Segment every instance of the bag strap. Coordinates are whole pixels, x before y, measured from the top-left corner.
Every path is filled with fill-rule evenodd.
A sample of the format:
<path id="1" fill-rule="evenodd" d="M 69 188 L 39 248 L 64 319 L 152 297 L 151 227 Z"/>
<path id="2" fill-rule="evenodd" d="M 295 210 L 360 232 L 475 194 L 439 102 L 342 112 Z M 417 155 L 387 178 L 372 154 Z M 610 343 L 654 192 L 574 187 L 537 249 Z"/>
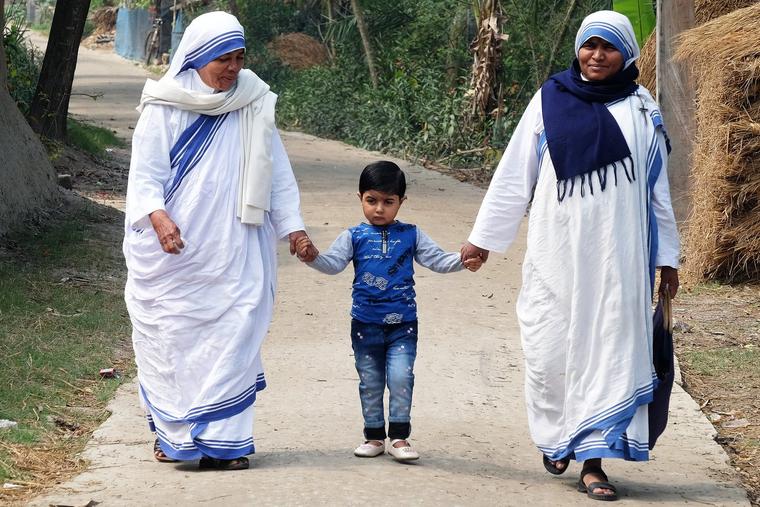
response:
<path id="1" fill-rule="evenodd" d="M 672 307 L 670 293 L 669 288 L 669 284 L 666 284 L 665 288 L 664 295 L 660 295 L 663 305 L 663 324 L 668 333 L 672 333 L 673 329 L 672 316 Z"/>

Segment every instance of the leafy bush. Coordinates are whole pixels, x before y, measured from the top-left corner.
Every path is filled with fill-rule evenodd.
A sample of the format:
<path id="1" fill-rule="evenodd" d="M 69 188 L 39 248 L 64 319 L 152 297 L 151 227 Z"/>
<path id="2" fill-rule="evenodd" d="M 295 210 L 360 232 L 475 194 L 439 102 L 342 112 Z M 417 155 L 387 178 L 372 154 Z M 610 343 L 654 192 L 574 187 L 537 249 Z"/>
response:
<path id="1" fill-rule="evenodd" d="M 16 5 L 6 9 L 5 25 L 3 29 L 3 45 L 6 53 L 8 73 L 8 87 L 9 91 L 22 113 L 27 114 L 35 92 L 42 62 L 42 54 L 33 47 L 26 39 L 27 28 L 23 6 Z"/>
<path id="2" fill-rule="evenodd" d="M 608 7 L 609 0 L 578 0 L 566 22 L 567 2 L 560 0 L 502 0 L 505 20 L 504 30 L 510 37 L 502 46 L 501 107 L 492 116 L 474 120 L 467 118 L 468 92 L 472 57 L 468 47 L 477 32 L 470 3 L 459 0 L 361 0 L 372 41 L 380 77 L 378 89 L 371 86 L 361 40 L 348 2 L 305 0 L 284 3 L 271 0 L 253 0 L 240 4 L 242 22 L 246 28 L 249 65 L 280 94 L 278 117 L 282 126 L 302 130 L 319 136 L 340 139 L 366 148 L 393 152 L 416 158 L 446 158 L 448 165 L 493 168 L 528 102 L 549 73 L 566 68 L 572 58 L 574 33 L 583 16 L 600 8 Z M 278 33 L 303 31 L 322 39 L 333 58 L 329 65 L 293 72 L 283 67 L 267 48 L 267 43 Z M 327 15 L 323 9 L 328 3 L 333 6 Z M 557 41 L 558 32 L 564 35 Z"/>
<path id="3" fill-rule="evenodd" d="M 335 20 L 319 31 L 335 57 L 332 64 L 296 72 L 285 70 L 266 48 L 266 43 L 279 33 L 298 30 L 314 32 L 314 27 L 325 21 L 320 12 L 304 7 L 300 10 L 268 1 L 248 2 L 242 19 L 246 27 L 249 61 L 253 69 L 281 94 L 278 109 L 279 120 L 284 127 L 300 129 L 320 136 L 340 139 L 367 148 L 435 158 L 455 149 L 464 149 L 485 138 L 464 127 L 463 115 L 466 74 L 468 70 L 467 33 L 452 33 L 450 17 L 458 14 L 466 18 L 467 6 L 456 0 L 428 0 L 393 2 L 364 0 L 370 32 L 383 35 L 373 39 L 381 72 L 381 84 L 376 90 L 370 85 L 358 32 L 350 12 L 339 8 L 334 12 Z M 446 69 L 452 61 L 458 66 L 452 80 Z"/>

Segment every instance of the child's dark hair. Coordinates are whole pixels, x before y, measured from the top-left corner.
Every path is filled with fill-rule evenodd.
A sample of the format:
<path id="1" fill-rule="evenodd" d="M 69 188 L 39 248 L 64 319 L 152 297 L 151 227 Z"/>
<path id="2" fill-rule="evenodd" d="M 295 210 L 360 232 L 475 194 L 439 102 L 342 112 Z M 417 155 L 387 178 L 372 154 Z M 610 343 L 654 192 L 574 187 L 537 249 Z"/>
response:
<path id="1" fill-rule="evenodd" d="M 405 197 L 406 184 L 404 172 L 400 169 L 398 165 L 389 161 L 380 161 L 367 165 L 362 172 L 359 181 L 359 191 L 361 195 L 367 191 L 374 190 L 386 193 L 392 195 L 397 195 L 401 198 Z"/>

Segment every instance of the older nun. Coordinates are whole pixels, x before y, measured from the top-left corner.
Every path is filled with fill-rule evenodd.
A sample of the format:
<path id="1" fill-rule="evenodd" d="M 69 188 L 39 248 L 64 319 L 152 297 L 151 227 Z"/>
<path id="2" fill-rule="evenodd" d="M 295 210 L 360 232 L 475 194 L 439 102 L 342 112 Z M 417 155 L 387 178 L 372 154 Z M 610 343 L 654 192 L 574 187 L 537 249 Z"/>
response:
<path id="1" fill-rule="evenodd" d="M 584 19 L 575 39 L 575 58 L 570 69 L 550 77 L 530 102 L 498 166 L 462 254 L 464 258 L 505 251 L 513 241 L 527 205 L 531 202 L 523 281 L 517 307 L 526 364 L 525 391 L 531 436 L 543 455 L 544 467 L 553 474 L 563 474 L 572 458 L 583 463 L 577 489 L 598 500 L 617 500 L 617 493 L 602 469 L 602 458 L 647 461 L 649 444 L 647 408 L 656 380 L 652 359 L 652 304 L 656 267 L 661 267 L 659 291 L 675 296 L 678 286 L 679 240 L 670 199 L 667 171 L 668 144 L 657 104 L 646 89 L 636 84 L 639 50 L 630 21 L 621 14 L 601 10 Z"/>
<path id="2" fill-rule="evenodd" d="M 272 316 L 276 279 L 276 240 L 289 238 L 292 252 L 295 240 L 305 234 L 297 185 L 274 120 L 275 94 L 250 70 L 242 69 L 245 49 L 243 29 L 235 17 L 219 11 L 198 16 L 187 28 L 167 73 L 158 81 L 147 80 L 138 109 L 141 114 L 134 133 L 127 196 L 125 234 L 123 249 L 128 269 L 125 297 L 133 328 L 133 342 L 138 370 L 139 394 L 152 430 L 157 434 L 153 454 L 158 461 L 199 460 L 201 468 L 242 469 L 250 466 L 245 456 L 254 452 L 253 430 L 254 400 L 266 385 L 260 350 Z"/>

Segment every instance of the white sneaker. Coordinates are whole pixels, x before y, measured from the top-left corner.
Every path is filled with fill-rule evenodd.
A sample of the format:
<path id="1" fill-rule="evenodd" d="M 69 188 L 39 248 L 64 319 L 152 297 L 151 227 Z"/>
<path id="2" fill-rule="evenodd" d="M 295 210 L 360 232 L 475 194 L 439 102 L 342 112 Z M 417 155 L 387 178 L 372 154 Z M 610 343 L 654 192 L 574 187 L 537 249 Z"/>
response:
<path id="1" fill-rule="evenodd" d="M 390 441 L 390 445 L 388 448 L 388 452 L 395 460 L 400 461 L 411 461 L 419 459 L 419 454 L 408 445 L 400 447 L 395 447 L 394 444 L 398 442 L 405 441 L 402 439 L 394 439 Z"/>
<path id="2" fill-rule="evenodd" d="M 354 450 L 354 455 L 358 457 L 375 457 L 384 453 L 385 449 L 385 444 L 383 440 L 379 446 L 369 442 L 380 442 L 378 441 L 366 441 Z"/>

